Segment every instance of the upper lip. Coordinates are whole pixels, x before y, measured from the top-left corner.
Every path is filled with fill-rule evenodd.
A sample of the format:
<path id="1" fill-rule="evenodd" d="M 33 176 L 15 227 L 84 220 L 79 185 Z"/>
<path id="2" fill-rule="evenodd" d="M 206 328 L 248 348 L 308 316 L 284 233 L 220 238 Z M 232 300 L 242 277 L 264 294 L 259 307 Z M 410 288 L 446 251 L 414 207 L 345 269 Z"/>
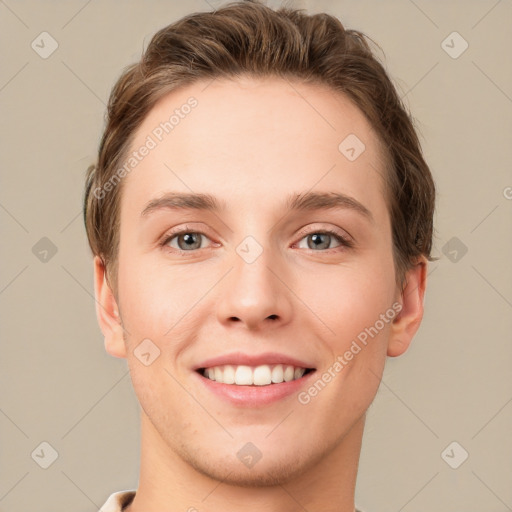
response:
<path id="1" fill-rule="evenodd" d="M 204 368 L 208 368 L 225 365 L 231 365 L 235 366 L 242 365 L 250 366 L 254 367 L 267 364 L 268 365 L 275 365 L 280 364 L 309 369 L 314 369 L 313 365 L 307 362 L 286 355 L 273 352 L 269 352 L 258 354 L 246 354 L 239 352 L 236 352 L 207 359 L 194 367 L 194 370 L 198 370 Z"/>

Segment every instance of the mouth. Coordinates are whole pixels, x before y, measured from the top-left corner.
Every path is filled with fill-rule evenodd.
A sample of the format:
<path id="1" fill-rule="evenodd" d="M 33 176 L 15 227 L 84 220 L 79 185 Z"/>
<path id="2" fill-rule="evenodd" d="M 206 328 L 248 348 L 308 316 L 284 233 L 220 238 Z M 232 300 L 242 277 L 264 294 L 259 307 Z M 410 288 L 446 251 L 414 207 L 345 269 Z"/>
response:
<path id="1" fill-rule="evenodd" d="M 302 379 L 302 378 L 316 370 L 315 368 L 306 368 L 290 365 L 281 364 L 269 365 L 265 364 L 256 366 L 238 365 L 224 365 L 205 368 L 199 368 L 195 371 L 205 378 L 222 384 L 236 386 L 251 386 L 256 387 L 273 386 Z"/>

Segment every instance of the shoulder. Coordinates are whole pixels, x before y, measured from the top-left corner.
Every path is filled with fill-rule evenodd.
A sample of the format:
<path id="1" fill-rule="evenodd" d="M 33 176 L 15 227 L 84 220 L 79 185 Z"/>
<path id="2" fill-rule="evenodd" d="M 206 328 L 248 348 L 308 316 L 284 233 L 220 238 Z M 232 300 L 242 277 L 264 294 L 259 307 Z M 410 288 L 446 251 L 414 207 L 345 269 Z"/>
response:
<path id="1" fill-rule="evenodd" d="M 132 502 L 136 494 L 136 490 L 125 490 L 112 493 L 107 500 L 103 506 L 101 507 L 99 512 L 122 512 L 122 510 Z"/>
<path id="2" fill-rule="evenodd" d="M 130 504 L 133 500 L 136 494 L 136 490 L 125 490 L 112 493 L 109 497 L 105 503 L 101 508 L 99 512 L 122 512 L 124 508 Z M 355 512 L 364 512 L 364 511 L 356 507 Z"/>

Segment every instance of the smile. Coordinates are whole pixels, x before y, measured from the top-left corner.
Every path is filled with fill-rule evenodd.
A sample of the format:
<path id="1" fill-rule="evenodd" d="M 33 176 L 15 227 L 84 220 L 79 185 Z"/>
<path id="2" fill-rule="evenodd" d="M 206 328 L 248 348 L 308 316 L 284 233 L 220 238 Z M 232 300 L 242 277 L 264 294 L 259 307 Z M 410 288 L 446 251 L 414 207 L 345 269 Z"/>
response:
<path id="1" fill-rule="evenodd" d="M 298 380 L 315 369 L 309 368 L 305 368 L 282 364 L 270 365 L 265 364 L 257 366 L 237 365 L 225 365 L 198 369 L 198 372 L 204 377 L 217 382 L 224 384 L 239 386 L 265 386 Z"/>

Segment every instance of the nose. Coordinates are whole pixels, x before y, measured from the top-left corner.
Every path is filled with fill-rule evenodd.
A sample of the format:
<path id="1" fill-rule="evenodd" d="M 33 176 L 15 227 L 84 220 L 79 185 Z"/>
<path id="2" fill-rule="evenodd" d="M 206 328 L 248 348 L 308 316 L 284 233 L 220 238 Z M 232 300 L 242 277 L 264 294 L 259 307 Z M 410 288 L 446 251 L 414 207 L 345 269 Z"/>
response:
<path id="1" fill-rule="evenodd" d="M 217 309 L 218 321 L 228 327 L 237 323 L 251 330 L 259 330 L 282 326 L 289 322 L 292 316 L 292 286 L 287 282 L 284 263 L 278 256 L 271 254 L 270 250 L 264 249 L 257 259 L 251 262 L 247 261 L 236 252 L 232 261 L 232 269 L 223 281 L 221 292 L 218 298 Z"/>

